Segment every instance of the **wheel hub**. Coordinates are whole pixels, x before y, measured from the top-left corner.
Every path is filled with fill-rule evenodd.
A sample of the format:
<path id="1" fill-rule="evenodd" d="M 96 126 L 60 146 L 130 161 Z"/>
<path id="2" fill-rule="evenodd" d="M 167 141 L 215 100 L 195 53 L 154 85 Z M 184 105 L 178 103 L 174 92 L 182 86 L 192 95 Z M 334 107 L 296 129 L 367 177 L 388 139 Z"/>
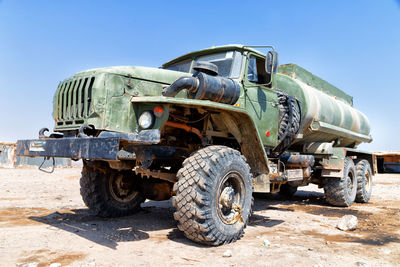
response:
<path id="1" fill-rule="evenodd" d="M 232 208 L 232 202 L 234 198 L 234 191 L 232 187 L 225 187 L 221 194 L 220 199 L 220 204 L 221 204 L 223 208 L 228 208 L 228 209 Z"/>
<path id="2" fill-rule="evenodd" d="M 369 193 L 371 189 L 372 183 L 371 185 L 371 180 L 368 170 L 365 175 L 365 186 L 367 193 Z"/>
<path id="3" fill-rule="evenodd" d="M 351 197 L 354 187 L 354 179 L 355 179 L 349 172 L 349 176 L 348 174 L 346 185 L 347 189 L 347 193 L 349 197 Z"/>
<path id="4" fill-rule="evenodd" d="M 221 220 L 226 224 L 233 224 L 237 222 L 241 218 L 242 212 L 242 207 L 244 199 L 244 187 L 241 175 L 237 172 L 228 172 L 222 180 L 219 187 L 217 198 L 217 208 L 218 214 Z"/>
<path id="5" fill-rule="evenodd" d="M 110 192 L 114 199 L 120 202 L 128 202 L 135 198 L 138 193 L 137 191 L 133 190 L 132 185 L 123 174 L 119 174 L 117 175 L 113 175 L 110 177 L 109 184 L 109 188 Z"/>

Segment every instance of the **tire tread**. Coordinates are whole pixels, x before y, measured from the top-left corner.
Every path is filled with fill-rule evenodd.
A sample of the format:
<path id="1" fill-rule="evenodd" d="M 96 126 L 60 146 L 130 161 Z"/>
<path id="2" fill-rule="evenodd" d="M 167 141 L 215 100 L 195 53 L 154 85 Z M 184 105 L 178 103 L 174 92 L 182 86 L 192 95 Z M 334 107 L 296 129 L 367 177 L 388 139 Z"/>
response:
<path id="1" fill-rule="evenodd" d="M 109 200 L 110 196 L 105 193 L 104 185 L 107 181 L 106 178 L 110 175 L 102 169 L 98 169 L 85 163 L 81 173 L 82 175 L 80 179 L 80 193 L 85 204 L 89 208 L 91 213 L 94 215 L 102 217 L 110 217 L 108 218 L 127 216 L 135 213 L 140 210 L 140 205 L 145 199 L 140 193 L 131 203 L 127 203 L 123 208 L 119 209 L 111 205 Z"/>
<path id="2" fill-rule="evenodd" d="M 343 177 L 339 178 L 329 178 L 324 186 L 324 194 L 326 199 L 329 204 L 336 206 L 347 207 L 351 206 L 354 202 L 355 198 L 353 199 L 349 199 L 345 191 L 346 181 L 345 177 L 349 171 L 353 170 L 354 179 L 356 179 L 355 174 L 354 163 L 352 159 L 346 156 L 343 170 Z"/>
<path id="3" fill-rule="evenodd" d="M 364 159 L 362 159 L 355 162 L 356 166 L 357 187 L 356 199 L 355 201 L 359 203 L 366 203 L 370 200 L 372 188 L 372 184 L 371 185 L 370 192 L 365 191 L 365 172 L 369 172 L 370 176 L 370 182 L 371 184 L 373 179 L 370 165 L 368 161 Z"/>
<path id="4" fill-rule="evenodd" d="M 239 151 L 223 146 L 210 146 L 201 149 L 193 154 L 183 162 L 183 167 L 177 172 L 178 181 L 173 188 L 175 195 L 172 200 L 172 204 L 176 210 L 173 217 L 179 222 L 177 226 L 179 230 L 183 231 L 186 237 L 194 241 L 211 245 L 218 245 L 233 242 L 240 238 L 243 234 L 244 228 L 248 220 L 246 217 L 244 225 L 236 235 L 226 235 L 218 231 L 215 226 L 211 221 L 211 211 L 208 205 L 209 203 L 207 196 L 211 194 L 213 189 L 211 185 L 213 179 L 218 173 L 217 168 L 235 157 L 243 161 L 249 174 L 250 182 L 252 177 L 250 172 L 250 168 Z M 252 198 L 251 205 L 254 203 Z"/>

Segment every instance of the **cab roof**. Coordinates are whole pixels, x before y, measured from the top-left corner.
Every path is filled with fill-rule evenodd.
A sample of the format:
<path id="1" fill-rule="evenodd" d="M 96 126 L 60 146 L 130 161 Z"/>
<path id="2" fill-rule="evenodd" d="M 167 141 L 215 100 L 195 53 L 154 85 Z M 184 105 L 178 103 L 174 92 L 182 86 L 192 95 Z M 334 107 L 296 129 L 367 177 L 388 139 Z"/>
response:
<path id="1" fill-rule="evenodd" d="M 246 51 L 250 51 L 260 56 L 265 57 L 265 54 L 264 54 L 257 50 L 248 46 L 243 45 L 239 44 L 229 44 L 227 45 L 219 46 L 215 46 L 208 48 L 195 51 L 185 54 L 170 61 L 163 64 L 162 67 L 168 66 L 180 61 L 198 56 L 212 53 L 217 52 L 232 50 Z"/>

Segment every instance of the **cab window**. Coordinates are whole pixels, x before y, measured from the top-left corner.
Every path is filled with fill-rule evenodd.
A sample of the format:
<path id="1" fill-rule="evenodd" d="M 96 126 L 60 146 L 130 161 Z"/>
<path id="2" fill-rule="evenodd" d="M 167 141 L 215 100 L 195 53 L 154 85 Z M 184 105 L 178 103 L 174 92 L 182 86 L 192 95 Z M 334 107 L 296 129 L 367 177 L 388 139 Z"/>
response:
<path id="1" fill-rule="evenodd" d="M 164 68 L 166 69 L 175 71 L 184 72 L 189 72 L 190 70 L 191 65 L 192 61 L 191 59 L 186 59 L 188 60 L 181 61 L 177 63 L 170 65 Z"/>
<path id="2" fill-rule="evenodd" d="M 208 54 L 199 56 L 193 59 L 188 59 L 180 61 L 176 63 L 169 65 L 164 65 L 163 68 L 169 70 L 184 72 L 189 72 L 193 73 L 195 71 L 191 68 L 192 62 L 194 59 L 194 63 L 198 61 L 204 61 L 212 63 L 218 66 L 218 75 L 223 77 L 236 78 L 240 78 L 241 73 L 242 59 L 243 57 L 241 52 L 232 50 L 227 51 Z"/>
<path id="3" fill-rule="evenodd" d="M 253 55 L 250 55 L 248 63 L 247 78 L 248 81 L 253 83 L 262 84 L 266 84 L 268 83 L 270 79 L 270 75 L 267 74 L 265 70 L 265 59 L 257 57 Z"/>

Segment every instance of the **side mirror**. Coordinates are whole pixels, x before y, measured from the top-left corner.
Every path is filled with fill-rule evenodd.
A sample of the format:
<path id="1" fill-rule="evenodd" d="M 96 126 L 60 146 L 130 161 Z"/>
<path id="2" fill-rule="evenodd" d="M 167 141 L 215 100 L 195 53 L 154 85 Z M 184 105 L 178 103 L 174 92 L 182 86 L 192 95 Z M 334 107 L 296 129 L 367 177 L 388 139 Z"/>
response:
<path id="1" fill-rule="evenodd" d="M 265 69 L 268 74 L 276 73 L 277 72 L 278 64 L 278 53 L 274 51 L 269 51 L 266 56 L 266 62 L 265 60 L 266 66 L 265 64 Z"/>

